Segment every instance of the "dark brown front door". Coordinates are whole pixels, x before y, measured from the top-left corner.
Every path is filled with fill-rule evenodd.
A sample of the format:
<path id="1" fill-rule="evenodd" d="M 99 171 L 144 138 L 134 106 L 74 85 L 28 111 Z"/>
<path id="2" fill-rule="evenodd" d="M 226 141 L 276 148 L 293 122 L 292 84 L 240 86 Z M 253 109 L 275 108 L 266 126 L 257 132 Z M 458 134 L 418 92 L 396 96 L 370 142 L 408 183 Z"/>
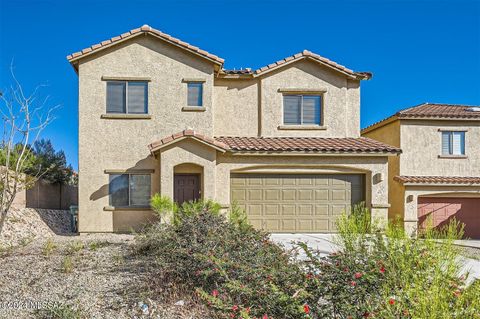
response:
<path id="1" fill-rule="evenodd" d="M 200 176 L 197 174 L 174 174 L 174 199 L 178 204 L 182 204 L 183 202 L 194 201 L 200 199 Z"/>

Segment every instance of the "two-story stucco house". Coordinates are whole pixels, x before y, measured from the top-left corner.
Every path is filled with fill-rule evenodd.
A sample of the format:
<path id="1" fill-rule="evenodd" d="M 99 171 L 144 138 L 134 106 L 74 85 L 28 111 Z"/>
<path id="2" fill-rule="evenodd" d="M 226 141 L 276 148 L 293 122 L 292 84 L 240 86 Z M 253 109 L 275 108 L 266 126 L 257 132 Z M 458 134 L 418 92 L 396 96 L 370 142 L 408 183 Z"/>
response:
<path id="1" fill-rule="evenodd" d="M 389 158 L 389 197 L 391 205 L 389 217 L 403 219 L 407 230 L 414 233 L 417 229 L 431 223 L 435 226 L 443 225 L 453 218 L 465 224 L 465 237 L 480 238 L 480 107 L 476 106 L 436 104 L 426 103 L 400 111 L 392 116 L 362 130 L 363 136 L 370 137 L 402 149 L 402 156 Z"/>
<path id="2" fill-rule="evenodd" d="M 221 58 L 145 25 L 141 27 L 87 48 L 67 57 L 79 77 L 79 232 L 126 231 L 140 226 L 153 216 L 149 206 L 149 197 L 157 192 L 181 202 L 203 198 L 213 199 L 227 207 L 235 202 L 244 209 L 253 225 L 275 232 L 333 232 L 335 217 L 356 202 L 364 201 L 372 210 L 373 217 L 385 221 L 389 207 L 387 177 L 388 158 L 400 154 L 399 148 L 360 136 L 360 82 L 371 77 L 370 73 L 353 71 L 307 50 L 256 70 L 225 70 Z"/>

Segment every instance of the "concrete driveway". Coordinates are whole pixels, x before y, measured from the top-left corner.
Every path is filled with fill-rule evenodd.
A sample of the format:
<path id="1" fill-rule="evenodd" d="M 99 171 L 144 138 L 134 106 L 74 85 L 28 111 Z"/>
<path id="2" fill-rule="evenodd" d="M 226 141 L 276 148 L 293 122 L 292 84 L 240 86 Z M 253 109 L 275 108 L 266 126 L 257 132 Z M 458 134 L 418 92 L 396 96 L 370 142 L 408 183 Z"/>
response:
<path id="1" fill-rule="evenodd" d="M 292 248 L 295 242 L 304 242 L 311 248 L 318 250 L 326 255 L 339 249 L 335 242 L 335 234 L 323 234 L 307 233 L 301 234 L 277 233 L 275 234 L 271 234 L 271 239 L 275 242 L 283 245 L 286 249 Z M 461 257 L 462 269 L 461 273 L 471 273 L 467 281 L 469 284 L 476 279 L 480 279 L 480 260 L 463 257 Z M 462 240 L 455 243 L 461 246 L 465 246 L 478 248 L 480 249 L 479 241 L 470 241 L 472 242 Z"/>

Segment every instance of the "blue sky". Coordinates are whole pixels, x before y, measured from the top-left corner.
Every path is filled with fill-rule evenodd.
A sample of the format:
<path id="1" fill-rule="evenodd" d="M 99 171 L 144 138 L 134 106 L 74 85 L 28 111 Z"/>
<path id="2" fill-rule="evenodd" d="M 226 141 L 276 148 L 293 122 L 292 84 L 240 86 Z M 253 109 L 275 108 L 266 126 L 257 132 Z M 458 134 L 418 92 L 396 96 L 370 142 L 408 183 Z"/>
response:
<path id="1" fill-rule="evenodd" d="M 147 24 L 224 58 L 226 68 L 260 67 L 305 49 L 310 50 L 357 71 L 373 71 L 373 80 L 362 82 L 361 113 L 362 128 L 401 109 L 424 102 L 480 104 L 480 1 L 244 1 L 122 1 L 94 1 L 0 0 L 0 89 L 7 88 L 10 82 L 9 67 L 13 58 L 17 76 L 28 90 L 40 83 L 49 85 L 42 92 L 51 96 L 52 103 L 61 103 L 62 107 L 57 113 L 58 118 L 44 133 L 44 137 L 50 138 L 56 148 L 64 150 L 70 163 L 77 168 L 78 85 L 75 72 L 65 59 L 66 55 L 134 28 Z"/>

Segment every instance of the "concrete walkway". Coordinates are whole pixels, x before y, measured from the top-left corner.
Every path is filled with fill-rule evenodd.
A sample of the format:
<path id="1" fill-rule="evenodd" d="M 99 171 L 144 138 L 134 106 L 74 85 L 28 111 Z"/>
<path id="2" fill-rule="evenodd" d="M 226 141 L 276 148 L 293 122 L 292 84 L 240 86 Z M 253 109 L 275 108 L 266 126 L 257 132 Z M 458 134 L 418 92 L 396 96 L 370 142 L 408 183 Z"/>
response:
<path id="1" fill-rule="evenodd" d="M 335 242 L 335 234 L 307 234 L 309 233 L 301 234 L 281 234 L 279 233 L 271 235 L 271 239 L 275 242 L 281 244 L 288 249 L 292 248 L 296 242 L 304 242 L 311 248 L 318 250 L 326 255 L 339 249 Z M 462 269 L 462 274 L 467 272 L 471 273 L 467 281 L 469 284 L 476 279 L 480 279 L 480 260 L 470 259 L 472 258 L 461 257 Z M 478 248 L 480 249 L 480 241 L 474 241 L 476 240 L 468 241 L 462 240 L 455 244 L 463 246 Z"/>

